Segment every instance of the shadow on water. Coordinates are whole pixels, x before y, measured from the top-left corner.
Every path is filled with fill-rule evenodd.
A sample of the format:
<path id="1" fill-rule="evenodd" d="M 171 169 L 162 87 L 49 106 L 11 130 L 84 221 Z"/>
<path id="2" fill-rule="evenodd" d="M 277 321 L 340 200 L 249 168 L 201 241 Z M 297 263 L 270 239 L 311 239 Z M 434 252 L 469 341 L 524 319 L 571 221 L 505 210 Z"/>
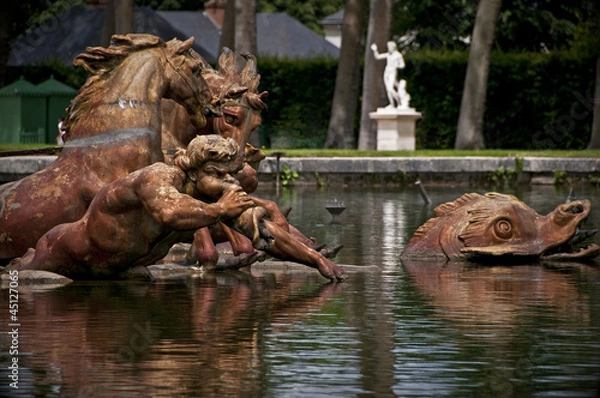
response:
<path id="1" fill-rule="evenodd" d="M 160 279 L 150 285 L 137 282 L 79 282 L 49 291 L 20 290 L 18 315 L 19 389 L 21 396 L 131 397 L 138 396 L 356 397 L 455 396 L 597 396 L 600 366 L 600 269 L 583 265 L 466 266 L 458 263 L 400 262 L 398 255 L 416 228 L 432 215 L 434 205 L 458 198 L 465 190 L 427 188 L 433 204 L 426 207 L 416 190 L 375 188 L 359 191 L 348 189 L 326 190 L 307 189 L 285 190 L 277 200 L 282 208 L 293 207 L 289 220 L 306 234 L 330 245 L 345 245 L 337 260 L 340 264 L 371 265 L 362 271 L 356 266 L 345 284 L 328 284 L 315 270 L 304 268 L 280 270 L 270 267 L 190 278 Z M 5 370 L 10 362 L 8 325 L 3 314 L 0 326 L 0 396 L 15 395 Z M 526 189 L 517 195 L 541 213 L 552 211 L 563 195 Z M 324 204 L 331 199 L 343 200 L 346 207 L 333 224 Z M 0 310 L 8 312 L 8 290 L 0 290 Z M 591 192 L 592 210 L 600 207 L 598 192 Z M 589 221 L 600 226 L 598 217 Z"/>

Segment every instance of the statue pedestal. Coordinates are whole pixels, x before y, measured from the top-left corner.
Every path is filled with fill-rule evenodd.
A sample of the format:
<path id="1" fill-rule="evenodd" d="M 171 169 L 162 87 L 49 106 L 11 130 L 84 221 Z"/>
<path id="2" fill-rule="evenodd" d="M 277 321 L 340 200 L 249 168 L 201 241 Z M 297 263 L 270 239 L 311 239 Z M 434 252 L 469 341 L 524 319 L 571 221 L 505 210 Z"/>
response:
<path id="1" fill-rule="evenodd" d="M 377 121 L 377 150 L 415 150 L 415 129 L 416 121 L 421 118 L 421 113 L 412 108 L 378 108 L 376 112 L 369 113 L 370 118 Z"/>

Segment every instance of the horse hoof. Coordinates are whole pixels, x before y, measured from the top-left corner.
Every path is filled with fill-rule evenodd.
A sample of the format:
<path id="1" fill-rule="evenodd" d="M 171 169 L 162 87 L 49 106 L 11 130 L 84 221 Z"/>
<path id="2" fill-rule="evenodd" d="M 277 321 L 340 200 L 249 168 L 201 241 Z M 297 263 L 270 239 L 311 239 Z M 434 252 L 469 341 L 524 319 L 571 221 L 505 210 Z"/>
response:
<path id="1" fill-rule="evenodd" d="M 329 258 L 331 259 L 336 257 L 339 252 L 343 247 L 343 245 L 339 245 L 339 246 L 332 248 L 325 249 L 319 252 L 327 258 Z"/>

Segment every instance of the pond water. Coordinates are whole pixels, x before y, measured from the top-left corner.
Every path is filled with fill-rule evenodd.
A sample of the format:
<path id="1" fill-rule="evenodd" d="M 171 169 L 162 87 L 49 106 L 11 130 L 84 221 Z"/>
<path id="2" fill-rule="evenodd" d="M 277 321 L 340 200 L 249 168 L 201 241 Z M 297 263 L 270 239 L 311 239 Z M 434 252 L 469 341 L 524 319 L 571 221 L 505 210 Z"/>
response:
<path id="1" fill-rule="evenodd" d="M 18 317 L 18 390 L 11 388 L 9 348 L 16 342 L 9 334 L 9 291 L 0 289 L 0 377 L 0 396 L 97 397 L 241 396 L 248 397 L 425 397 L 598 397 L 600 374 L 600 268 L 586 266 L 552 268 L 534 264 L 509 267 L 439 265 L 426 263 L 402 263 L 398 256 L 416 228 L 432 215 L 434 206 L 475 190 L 459 187 L 427 188 L 434 205 L 425 206 L 416 188 L 359 188 L 298 188 L 277 193 L 271 189 L 261 189 L 258 195 L 274 199 L 284 208 L 291 207 L 290 222 L 305 233 L 331 245 L 344 244 L 336 262 L 368 267 L 352 271 L 346 283 L 329 284 L 312 269 L 278 272 L 266 268 L 183 279 L 163 279 L 151 284 L 136 282 L 76 282 L 58 289 L 34 290 L 21 286 Z M 569 190 L 550 187 L 527 187 L 510 191 L 544 215 L 566 199 Z M 575 195 L 592 200 L 591 226 L 600 226 L 600 189 L 580 189 Z M 347 209 L 334 220 L 324 206 L 331 200 L 343 201 Z"/>

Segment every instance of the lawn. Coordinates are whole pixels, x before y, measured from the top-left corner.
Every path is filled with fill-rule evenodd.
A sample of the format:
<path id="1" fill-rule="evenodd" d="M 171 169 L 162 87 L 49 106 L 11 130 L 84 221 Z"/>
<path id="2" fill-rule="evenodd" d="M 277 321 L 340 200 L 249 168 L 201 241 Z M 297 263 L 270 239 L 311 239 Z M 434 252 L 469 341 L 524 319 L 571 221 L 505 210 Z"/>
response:
<path id="1" fill-rule="evenodd" d="M 541 151 L 525 150 L 433 150 L 399 151 L 353 150 L 315 149 L 284 149 L 280 150 L 264 149 L 267 156 L 276 156 L 277 153 L 283 153 L 282 156 L 291 157 L 475 157 L 517 157 L 521 158 L 528 157 L 557 157 L 580 158 L 596 158 L 600 157 L 600 150 L 545 150 Z"/>
<path id="2" fill-rule="evenodd" d="M 542 150 L 538 151 L 528 150 L 501 150 L 497 149 L 489 150 L 432 150 L 398 151 L 354 150 L 324 149 L 262 149 L 269 156 L 275 156 L 279 153 L 286 157 L 474 157 L 516 157 L 520 158 L 529 157 L 556 157 L 579 158 L 600 158 L 600 150 Z M 37 149 L 44 149 L 48 152 L 57 147 L 55 145 L 33 144 L 0 144 L 0 157 L 2 152 L 11 151 L 24 151 L 24 154 L 33 154 L 44 151 L 34 151 Z"/>

